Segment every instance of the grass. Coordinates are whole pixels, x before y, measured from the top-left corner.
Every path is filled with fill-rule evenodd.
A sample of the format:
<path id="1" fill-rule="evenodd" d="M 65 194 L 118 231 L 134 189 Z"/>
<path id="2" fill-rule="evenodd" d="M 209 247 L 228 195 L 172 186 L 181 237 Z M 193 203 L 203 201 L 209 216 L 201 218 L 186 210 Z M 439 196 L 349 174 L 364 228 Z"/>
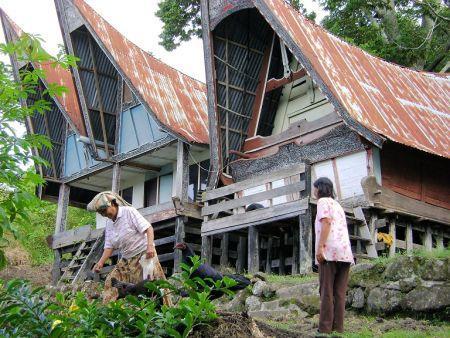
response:
<path id="1" fill-rule="evenodd" d="M 368 261 L 375 264 L 385 266 L 391 262 L 403 256 L 407 256 L 420 257 L 430 259 L 445 259 L 450 258 L 450 248 L 435 248 L 430 251 L 426 251 L 425 249 L 414 249 L 410 254 L 405 251 L 401 253 L 397 253 L 389 258 L 387 255 L 379 256 L 378 258 Z"/>

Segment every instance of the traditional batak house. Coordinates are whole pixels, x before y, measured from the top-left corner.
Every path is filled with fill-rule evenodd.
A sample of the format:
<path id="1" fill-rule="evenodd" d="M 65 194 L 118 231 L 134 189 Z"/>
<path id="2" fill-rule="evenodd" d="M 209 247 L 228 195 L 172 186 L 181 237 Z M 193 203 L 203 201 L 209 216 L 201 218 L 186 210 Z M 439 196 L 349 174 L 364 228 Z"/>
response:
<path id="1" fill-rule="evenodd" d="M 201 247 L 200 235 L 201 217 L 196 192 L 206 188 L 209 161 L 206 89 L 204 84 L 170 67 L 141 49 L 123 36 L 82 0 L 55 0 L 57 11 L 67 52 L 78 57 L 77 68 L 66 70 L 43 65 L 22 65 L 12 58 L 16 75 L 21 67 L 37 67 L 45 69 L 46 79 L 41 81 L 41 89 L 56 81 L 67 87 L 69 91 L 60 97 L 48 98 L 52 103 L 52 109 L 44 114 L 35 114 L 27 122 L 27 132 L 47 135 L 53 143 L 53 149 L 43 149 L 40 154 L 51 166 L 39 168 L 47 183 L 41 191 L 41 198 L 58 201 L 58 208 L 55 234 L 48 239 L 55 252 L 54 282 L 76 282 L 84 280 L 95 262 L 99 259 L 103 248 L 105 219 L 98 215 L 96 227 L 88 225 L 70 230 L 66 229 L 68 206 L 72 205 L 84 208 L 97 192 L 107 190 L 119 192 L 154 225 L 155 241 L 161 262 L 168 274 L 179 268 L 181 253 L 172 249 L 176 241 L 189 241 L 199 252 Z M 23 33 L 2 11 L 3 28 L 8 41 L 13 41 Z M 103 276 L 111 270 L 117 259 L 113 257 L 111 264 L 101 271 Z M 28 100 L 38 99 L 39 93 Z"/>
<path id="2" fill-rule="evenodd" d="M 311 182 L 325 175 L 333 181 L 338 199 L 346 208 L 353 249 L 357 255 L 376 257 L 381 249 L 392 253 L 402 250 L 448 246 L 450 218 L 450 81 L 448 74 L 435 74 L 415 71 L 387 62 L 341 40 L 307 19 L 283 0 L 201 0 L 204 49 L 206 68 L 212 173 L 209 190 L 203 194 L 202 227 L 203 255 L 211 261 L 235 265 L 240 270 L 288 273 L 309 272 L 312 266 L 314 201 L 311 197 Z M 387 243 L 377 241 L 383 237 Z"/>

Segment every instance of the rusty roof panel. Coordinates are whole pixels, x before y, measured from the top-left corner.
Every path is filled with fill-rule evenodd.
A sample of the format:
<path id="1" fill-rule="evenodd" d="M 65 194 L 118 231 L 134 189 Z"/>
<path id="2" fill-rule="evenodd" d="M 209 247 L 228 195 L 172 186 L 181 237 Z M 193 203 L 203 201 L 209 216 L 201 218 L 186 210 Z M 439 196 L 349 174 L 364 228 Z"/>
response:
<path id="1" fill-rule="evenodd" d="M 450 158 L 450 76 L 416 71 L 387 62 L 343 41 L 307 19 L 282 0 L 255 0 L 255 5 L 271 24 L 275 31 L 289 44 L 286 39 L 290 39 L 298 46 L 313 69 L 351 117 L 368 129 L 393 141 L 444 157 Z"/>
<path id="2" fill-rule="evenodd" d="M 83 17 L 125 75 L 142 98 L 156 116 L 158 120 L 168 128 L 188 141 L 207 144 L 209 140 L 206 95 L 206 85 L 176 70 L 147 53 L 126 38 L 82 0 L 72 0 Z"/>
<path id="3" fill-rule="evenodd" d="M 50 63 L 35 63 L 34 61 L 33 66 L 44 70 L 47 78 L 42 79 L 45 84 L 50 83 L 56 83 L 67 88 L 68 91 L 56 97 L 56 99 L 71 121 L 71 125 L 76 128 L 78 133 L 85 136 L 86 134 L 82 114 L 78 102 L 74 82 L 70 71 L 59 66 L 55 66 Z M 2 10 L 2 15 L 6 20 L 5 24 L 9 25 L 9 26 L 15 34 L 17 38 L 24 34 L 24 31 Z"/>

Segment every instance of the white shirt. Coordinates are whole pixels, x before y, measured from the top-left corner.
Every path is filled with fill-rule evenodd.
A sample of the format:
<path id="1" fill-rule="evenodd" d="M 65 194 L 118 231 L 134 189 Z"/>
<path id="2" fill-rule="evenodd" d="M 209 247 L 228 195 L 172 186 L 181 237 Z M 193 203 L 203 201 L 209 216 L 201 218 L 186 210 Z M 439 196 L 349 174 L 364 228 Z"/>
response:
<path id="1" fill-rule="evenodd" d="M 151 225 L 134 207 L 126 206 L 119 206 L 116 220 L 113 222 L 112 220 L 108 219 L 106 223 L 104 249 L 119 249 L 123 258 L 127 259 L 131 258 L 147 249 L 147 238 L 146 231 Z"/>

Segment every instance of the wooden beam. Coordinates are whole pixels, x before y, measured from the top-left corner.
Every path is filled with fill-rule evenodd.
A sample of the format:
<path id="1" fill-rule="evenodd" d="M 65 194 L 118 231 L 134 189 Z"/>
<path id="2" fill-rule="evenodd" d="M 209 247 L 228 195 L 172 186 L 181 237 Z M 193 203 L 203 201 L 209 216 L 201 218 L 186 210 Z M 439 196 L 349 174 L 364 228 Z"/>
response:
<path id="1" fill-rule="evenodd" d="M 393 191 L 385 187 L 378 185 L 374 176 L 367 176 L 362 181 L 362 185 L 365 197 L 366 200 L 374 207 L 382 209 L 389 209 L 398 214 L 402 214 L 410 216 L 419 217 L 436 222 L 450 225 L 450 213 L 448 209 L 432 205 L 403 195 Z"/>
<path id="2" fill-rule="evenodd" d="M 293 274 L 297 274 L 299 273 L 299 269 L 300 259 L 299 261 L 300 238 L 299 233 L 300 229 L 299 225 L 295 224 L 293 227 L 292 249 L 292 268 L 291 273 Z"/>
<path id="3" fill-rule="evenodd" d="M 246 214 L 237 214 L 208 221 L 203 223 L 202 228 L 202 235 L 227 232 L 236 230 L 259 224 L 265 224 L 283 219 L 291 218 L 305 213 L 308 208 L 308 198 L 285 203 L 262 209 L 253 210 L 245 213 Z"/>
<path id="4" fill-rule="evenodd" d="M 303 67 L 302 69 L 292 72 L 290 76 L 288 77 L 284 77 L 279 79 L 275 79 L 273 78 L 268 81 L 267 80 L 266 88 L 265 92 L 267 93 L 274 90 L 279 88 L 285 85 L 295 81 L 303 77 L 308 74 L 307 73 L 306 71 Z"/>
<path id="5" fill-rule="evenodd" d="M 298 175 L 305 172 L 305 166 L 304 162 L 299 164 L 296 164 L 269 174 L 262 177 L 260 176 L 249 179 L 223 187 L 216 189 L 207 191 L 203 193 L 203 201 L 207 201 L 232 194 L 241 191 L 254 187 L 278 180 L 288 177 Z"/>
<path id="6" fill-rule="evenodd" d="M 259 74 L 258 83 L 256 91 L 256 95 L 254 103 L 252 110 L 252 114 L 250 122 L 248 128 L 248 134 L 251 138 L 256 135 L 259 123 L 261 110 L 264 102 L 265 93 L 266 91 L 267 79 L 269 72 L 272 56 L 275 38 L 275 33 L 273 33 L 272 40 L 269 46 L 265 48 L 264 54 L 262 62 L 262 66 Z"/>
<path id="7" fill-rule="evenodd" d="M 147 171 L 160 172 L 161 168 L 153 166 L 146 164 L 139 163 L 137 162 L 128 161 L 123 163 L 121 163 L 125 166 L 145 170 Z"/>
<path id="8" fill-rule="evenodd" d="M 258 229 L 254 226 L 250 226 L 248 232 L 248 272 L 250 273 L 254 273 L 259 271 L 259 233 Z"/>
<path id="9" fill-rule="evenodd" d="M 270 199 L 294 193 L 296 193 L 305 189 L 305 181 L 301 181 L 295 183 L 279 187 L 274 189 L 268 190 L 239 198 L 226 201 L 205 207 L 202 210 L 202 216 L 209 215 L 220 212 L 229 210 Z"/>
<path id="10" fill-rule="evenodd" d="M 67 217 L 69 204 L 70 190 L 70 186 L 66 184 L 61 184 L 59 189 L 58 204 L 56 219 L 55 229 L 54 233 L 57 234 L 65 231 L 67 223 Z"/>

